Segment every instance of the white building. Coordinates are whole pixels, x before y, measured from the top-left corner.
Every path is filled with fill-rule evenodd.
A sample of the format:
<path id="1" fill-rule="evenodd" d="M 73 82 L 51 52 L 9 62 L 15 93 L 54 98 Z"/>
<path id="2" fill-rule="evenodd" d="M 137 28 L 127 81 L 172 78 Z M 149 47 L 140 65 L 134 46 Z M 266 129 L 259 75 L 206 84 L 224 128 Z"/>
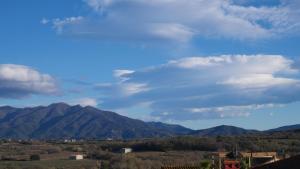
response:
<path id="1" fill-rule="evenodd" d="M 132 151 L 132 149 L 130 148 L 122 148 L 121 153 L 125 154 L 133 152 Z"/>
<path id="2" fill-rule="evenodd" d="M 71 160 L 83 160 L 84 159 L 83 155 L 72 155 L 68 158 Z"/>

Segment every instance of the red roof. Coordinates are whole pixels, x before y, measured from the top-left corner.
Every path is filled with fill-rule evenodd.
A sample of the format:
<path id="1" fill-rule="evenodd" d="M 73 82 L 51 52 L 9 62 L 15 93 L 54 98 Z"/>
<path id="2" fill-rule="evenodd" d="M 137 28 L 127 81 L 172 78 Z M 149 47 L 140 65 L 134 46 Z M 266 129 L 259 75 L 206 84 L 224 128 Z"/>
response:
<path id="1" fill-rule="evenodd" d="M 224 168 L 227 169 L 240 169 L 240 162 L 235 160 L 224 160 L 224 161 L 223 165 L 224 163 Z"/>

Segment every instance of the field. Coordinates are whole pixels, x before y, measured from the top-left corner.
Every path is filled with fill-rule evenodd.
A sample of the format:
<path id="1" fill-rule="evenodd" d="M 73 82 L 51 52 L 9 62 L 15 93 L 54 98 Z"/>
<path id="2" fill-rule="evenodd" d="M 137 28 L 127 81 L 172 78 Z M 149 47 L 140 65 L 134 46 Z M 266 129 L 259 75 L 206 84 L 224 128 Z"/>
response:
<path id="1" fill-rule="evenodd" d="M 71 142 L 55 141 L 12 141 L 2 140 L 0 143 L 0 169 L 92 169 L 96 168 L 115 169 L 158 169 L 162 166 L 169 165 L 200 165 L 211 160 L 211 153 L 219 151 L 232 151 L 235 146 L 241 151 L 274 151 L 283 154 L 295 155 L 300 153 L 300 131 L 279 133 L 249 135 L 230 137 L 188 137 L 190 136 L 183 137 L 147 139 L 141 140 L 125 140 L 103 141 L 96 140 Z M 73 160 L 69 160 L 69 156 L 75 154 L 83 154 L 86 159 L 77 161 Z M 123 154 L 119 151 L 125 147 L 133 148 L 133 152 L 128 154 Z"/>
<path id="2" fill-rule="evenodd" d="M 43 160 L 39 161 L 1 161 L 0 164 L 0 169 L 82 169 L 84 168 L 89 169 L 96 168 L 96 161 L 94 160 L 73 161 L 70 160 Z"/>

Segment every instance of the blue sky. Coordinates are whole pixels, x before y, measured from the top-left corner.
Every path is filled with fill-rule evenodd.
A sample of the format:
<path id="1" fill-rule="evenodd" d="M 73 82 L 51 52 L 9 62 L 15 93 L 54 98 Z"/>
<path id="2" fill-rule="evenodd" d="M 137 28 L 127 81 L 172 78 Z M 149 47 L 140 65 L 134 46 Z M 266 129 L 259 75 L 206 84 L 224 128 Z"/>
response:
<path id="1" fill-rule="evenodd" d="M 172 0 L 137 1 L 133 0 L 60 0 L 29 1 L 5 0 L 0 2 L 1 25 L 0 38 L 0 105 L 9 105 L 21 107 L 50 104 L 54 102 L 65 102 L 71 104 L 92 105 L 102 109 L 115 111 L 123 115 L 148 121 L 160 121 L 179 124 L 195 129 L 199 129 L 224 124 L 259 129 L 267 129 L 278 126 L 299 123 L 300 95 L 300 47 L 300 13 L 297 9 L 300 5 L 297 0 L 249 0 L 196 0 L 192 1 Z"/>

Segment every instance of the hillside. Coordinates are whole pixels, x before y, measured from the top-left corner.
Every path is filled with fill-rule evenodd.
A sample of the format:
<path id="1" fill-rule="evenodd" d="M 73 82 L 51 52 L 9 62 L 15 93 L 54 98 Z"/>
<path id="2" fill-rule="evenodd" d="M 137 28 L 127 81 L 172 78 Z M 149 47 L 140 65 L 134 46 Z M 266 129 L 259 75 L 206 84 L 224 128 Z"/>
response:
<path id="1" fill-rule="evenodd" d="M 285 131 L 296 130 L 300 130 L 300 124 L 295 124 L 297 125 L 292 125 L 284 126 L 268 130 L 266 131 L 269 132 L 276 132 Z"/>
<path id="2" fill-rule="evenodd" d="M 0 138 L 11 138 L 26 139 L 30 138 L 41 139 L 79 138 L 93 138 L 104 139 L 108 138 L 123 139 L 137 138 L 160 137 L 191 133 L 191 130 L 178 125 L 171 125 L 160 123 L 153 123 L 155 122 L 148 123 L 138 120 L 128 118 L 113 112 L 100 110 L 92 107 L 70 106 L 63 103 L 59 103 L 57 104 L 53 104 L 46 107 L 42 106 L 29 108 L 15 108 L 7 106 L 3 107 L 0 107 Z"/>
<path id="3" fill-rule="evenodd" d="M 109 138 L 118 139 L 131 139 L 142 138 L 165 137 L 183 135 L 187 135 L 204 137 L 217 136 L 234 136 L 246 134 L 264 133 L 300 129 L 300 125 L 285 126 L 265 131 L 249 130 L 233 126 L 223 125 L 206 129 L 198 130 L 193 130 L 177 125 L 172 125 L 159 122 L 142 122 L 144 121 L 129 118 L 110 111 L 103 111 L 90 106 L 84 107 L 78 105 L 74 106 L 71 106 L 64 103 L 57 103 L 46 106 L 42 106 L 27 108 L 16 108 L 8 106 L 0 107 L 0 138 L 31 139 L 64 139 L 62 138 L 105 139 Z"/>
<path id="4" fill-rule="evenodd" d="M 249 130 L 233 126 L 221 125 L 222 126 L 218 126 L 206 129 L 198 130 L 195 131 L 191 133 L 191 135 L 198 136 L 221 136 L 233 136 L 247 134 L 257 133 L 260 131 L 254 130 Z"/>

